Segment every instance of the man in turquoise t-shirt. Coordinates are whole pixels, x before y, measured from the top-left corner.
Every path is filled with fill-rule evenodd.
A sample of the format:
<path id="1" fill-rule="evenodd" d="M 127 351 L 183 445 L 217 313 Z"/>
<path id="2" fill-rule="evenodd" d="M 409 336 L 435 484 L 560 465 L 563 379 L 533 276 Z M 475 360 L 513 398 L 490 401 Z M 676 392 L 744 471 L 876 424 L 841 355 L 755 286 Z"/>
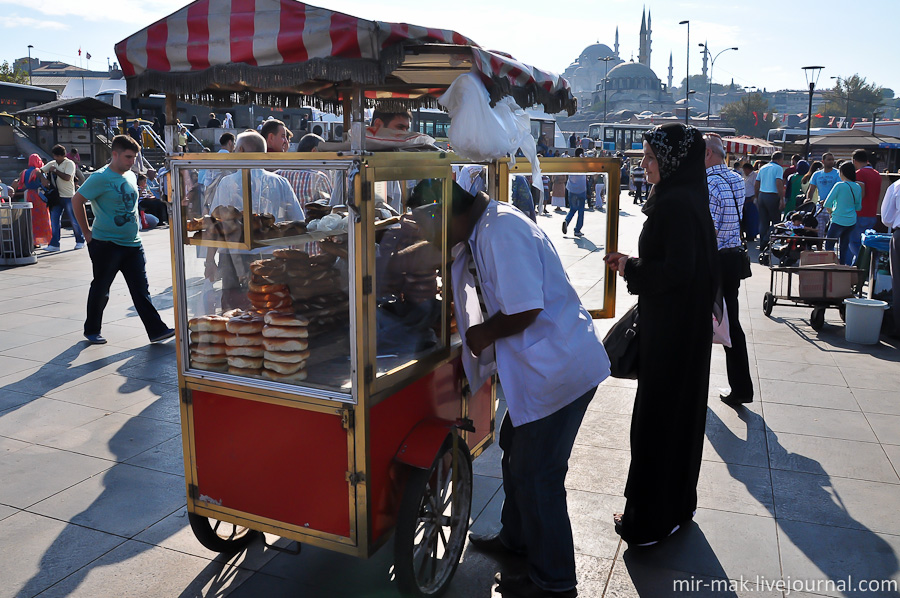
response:
<path id="1" fill-rule="evenodd" d="M 811 201 L 815 192 L 818 191 L 818 203 L 824 203 L 832 188 L 840 179 L 838 170 L 834 168 L 835 160 L 833 154 L 829 153 L 825 153 L 822 160 L 824 168 L 814 173 L 810 179 L 807 194 L 807 199 Z"/>
<path id="2" fill-rule="evenodd" d="M 88 297 L 84 336 L 92 344 L 105 344 L 107 340 L 100 335 L 103 311 L 109 299 L 109 289 L 117 273 L 121 272 L 126 281 L 135 307 L 144 325 L 151 342 L 158 342 L 174 336 L 175 331 L 164 324 L 151 301 L 145 267 L 145 256 L 139 236 L 138 194 L 135 174 L 131 170 L 141 146 L 127 135 L 117 135 L 111 144 L 112 154 L 110 163 L 89 177 L 72 199 L 74 214 L 84 234 L 93 267 L 93 277 Z M 94 214 L 93 229 L 88 224 L 84 204 L 89 200 Z"/>
<path id="3" fill-rule="evenodd" d="M 768 245 L 771 226 L 780 220 L 784 197 L 784 182 L 783 175 L 784 171 L 781 163 L 783 158 L 782 152 L 775 152 L 772 156 L 771 161 L 760 169 L 757 176 L 756 185 L 757 203 L 760 216 L 759 227 L 761 252 Z"/>

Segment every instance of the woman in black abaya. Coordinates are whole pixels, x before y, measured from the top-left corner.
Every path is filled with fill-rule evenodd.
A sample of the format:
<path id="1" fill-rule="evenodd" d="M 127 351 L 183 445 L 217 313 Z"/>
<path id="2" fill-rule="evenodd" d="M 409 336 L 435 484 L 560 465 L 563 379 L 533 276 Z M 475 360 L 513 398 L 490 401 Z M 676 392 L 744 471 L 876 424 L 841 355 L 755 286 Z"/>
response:
<path id="1" fill-rule="evenodd" d="M 627 501 L 624 513 L 615 515 L 616 532 L 631 545 L 650 545 L 667 537 L 692 518 L 697 506 L 696 492 L 704 440 L 712 338 L 712 310 L 716 278 L 716 238 L 710 213 L 704 160 L 705 144 L 700 131 L 682 124 L 666 124 L 644 133 L 644 156 L 641 164 L 653 189 L 642 210 L 647 216 L 639 241 L 639 258 L 613 252 L 605 257 L 607 264 L 624 276 L 629 292 L 638 296 L 640 318 L 638 384 L 630 434 L 631 462 L 625 493 Z"/>

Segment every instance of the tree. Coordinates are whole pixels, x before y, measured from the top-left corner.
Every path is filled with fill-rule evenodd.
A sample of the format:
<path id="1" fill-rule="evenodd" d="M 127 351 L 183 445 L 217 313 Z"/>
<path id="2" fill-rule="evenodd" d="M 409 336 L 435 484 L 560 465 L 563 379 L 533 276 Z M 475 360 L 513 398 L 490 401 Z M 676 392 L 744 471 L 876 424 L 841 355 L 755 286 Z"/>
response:
<path id="1" fill-rule="evenodd" d="M 29 84 L 29 77 L 28 72 L 21 69 L 14 69 L 7 61 L 3 61 L 0 65 L 0 81 L 23 84 Z"/>
<path id="2" fill-rule="evenodd" d="M 850 118 L 870 118 L 875 111 L 884 104 L 886 90 L 875 84 L 867 84 L 865 78 L 855 74 L 848 78 L 837 77 L 834 88 L 824 94 L 826 102 L 818 106 L 818 113 L 823 116 L 819 118 L 814 116 L 813 125 L 822 127 L 825 123 L 825 117 L 832 116 L 844 116 Z"/>
<path id="3" fill-rule="evenodd" d="M 725 105 L 720 112 L 720 118 L 736 129 L 737 134 L 751 136 L 765 139 L 767 132 L 776 125 L 763 116 L 769 112 L 769 103 L 759 92 L 746 95 L 741 100 Z"/>

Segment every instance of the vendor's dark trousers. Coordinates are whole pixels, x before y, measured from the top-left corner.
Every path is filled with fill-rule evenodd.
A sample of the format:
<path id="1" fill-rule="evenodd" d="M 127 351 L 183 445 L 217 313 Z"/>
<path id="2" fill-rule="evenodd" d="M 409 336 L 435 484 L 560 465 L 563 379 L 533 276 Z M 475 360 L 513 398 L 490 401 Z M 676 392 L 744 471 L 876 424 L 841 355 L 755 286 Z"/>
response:
<path id="1" fill-rule="evenodd" d="M 168 330 L 151 301 L 145 267 L 145 258 L 142 246 L 132 247 L 124 246 L 108 241 L 93 239 L 87 245 L 92 262 L 93 276 L 88 296 L 87 313 L 84 329 L 85 335 L 100 334 L 103 312 L 108 302 L 110 287 L 117 274 L 121 272 L 126 282 L 136 310 L 144 325 L 149 338 L 156 338 Z"/>
<path id="2" fill-rule="evenodd" d="M 759 223 L 760 249 L 769 243 L 770 228 L 781 219 L 781 210 L 779 209 L 780 199 L 777 193 L 760 192 L 758 197 Z"/>
<path id="3" fill-rule="evenodd" d="M 501 516 L 501 541 L 512 550 L 526 551 L 529 564 L 529 573 L 533 581 L 544 590 L 565 591 L 575 587 L 576 579 L 573 536 L 567 510 L 565 480 L 573 444 L 589 403 L 596 390 L 596 386 L 573 402 L 554 413 L 539 420 L 514 427 L 507 413 L 501 426 L 499 444 L 503 452 L 501 463 L 505 496 Z"/>
<path id="4" fill-rule="evenodd" d="M 740 252 L 724 250 L 719 252 L 720 274 L 724 300 L 729 320 L 729 330 L 732 347 L 724 347 L 726 358 L 726 371 L 731 392 L 737 396 L 753 396 L 753 389 L 749 366 L 749 361 L 746 343 L 746 339 L 739 320 L 739 296 L 741 265 L 742 256 Z"/>

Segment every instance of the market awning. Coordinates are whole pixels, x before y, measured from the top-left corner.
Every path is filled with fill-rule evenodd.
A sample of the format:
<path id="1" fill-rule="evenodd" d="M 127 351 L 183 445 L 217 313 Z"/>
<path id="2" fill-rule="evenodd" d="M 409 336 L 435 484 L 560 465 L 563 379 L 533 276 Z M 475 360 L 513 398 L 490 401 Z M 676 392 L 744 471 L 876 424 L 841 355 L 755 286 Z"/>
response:
<path id="1" fill-rule="evenodd" d="M 370 21 L 291 0 L 198 0 L 116 44 L 116 53 L 126 78 L 128 96 L 137 97 L 151 93 L 173 94 L 184 100 L 205 103 L 247 103 L 282 105 L 310 102 L 310 98 L 337 108 L 351 83 L 365 86 L 367 100 L 394 100 L 409 105 L 432 105 L 457 76 L 473 68 L 479 73 L 494 101 L 510 94 L 523 108 L 540 103 L 548 113 L 575 112 L 576 102 L 566 81 L 558 75 L 531 67 L 503 54 L 482 49 L 475 42 L 454 31 L 397 23 Z"/>
<path id="2" fill-rule="evenodd" d="M 81 97 L 54 101 L 22 110 L 15 113 L 17 116 L 38 115 L 61 116 L 77 116 L 93 118 L 128 117 L 131 113 L 96 99 L 87 97 Z"/>
<path id="3" fill-rule="evenodd" d="M 764 140 L 747 136 L 736 136 L 732 137 L 723 137 L 722 139 L 726 152 L 741 155 L 771 155 L 776 151 L 776 147 Z"/>

